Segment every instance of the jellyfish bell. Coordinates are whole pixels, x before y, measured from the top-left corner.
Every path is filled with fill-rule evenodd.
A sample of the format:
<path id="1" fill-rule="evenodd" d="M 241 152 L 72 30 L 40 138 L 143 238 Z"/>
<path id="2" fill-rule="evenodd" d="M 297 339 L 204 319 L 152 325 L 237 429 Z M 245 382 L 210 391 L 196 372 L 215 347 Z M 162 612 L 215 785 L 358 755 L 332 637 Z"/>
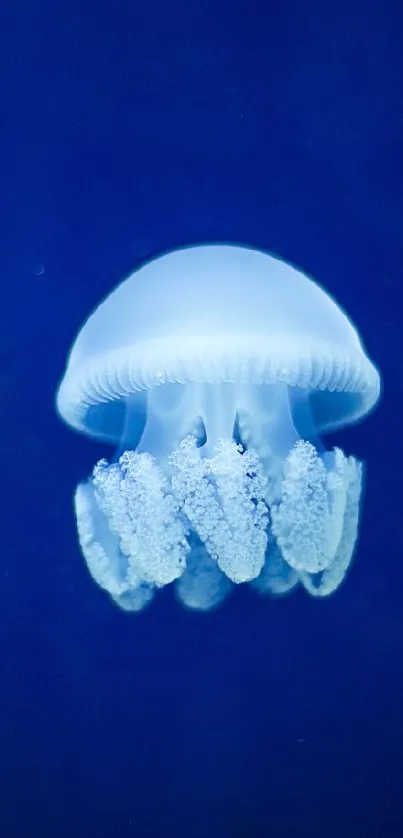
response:
<path id="1" fill-rule="evenodd" d="M 313 595 L 328 595 L 341 583 L 353 555 L 358 530 L 362 465 L 338 449 L 326 452 L 321 437 L 328 431 L 362 419 L 375 405 L 380 394 L 380 377 L 349 318 L 320 286 L 292 266 L 262 251 L 231 245 L 203 245 L 176 250 L 146 263 L 125 280 L 93 312 L 75 339 L 57 395 L 58 414 L 74 429 L 114 445 L 118 451 L 114 462 L 98 462 L 89 480 L 78 487 L 75 498 L 79 542 L 92 575 L 122 608 L 137 610 L 150 601 L 156 589 L 174 581 L 178 596 L 186 606 L 205 610 L 218 604 L 236 584 L 256 580 L 255 589 L 277 593 L 301 584 Z"/>

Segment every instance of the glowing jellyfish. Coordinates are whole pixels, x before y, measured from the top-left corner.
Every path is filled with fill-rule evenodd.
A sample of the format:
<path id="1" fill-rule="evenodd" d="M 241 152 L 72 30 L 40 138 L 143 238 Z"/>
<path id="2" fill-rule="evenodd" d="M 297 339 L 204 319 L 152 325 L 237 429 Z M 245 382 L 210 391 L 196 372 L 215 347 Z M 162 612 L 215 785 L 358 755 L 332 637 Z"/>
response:
<path id="1" fill-rule="evenodd" d="M 76 488 L 75 503 L 79 541 L 91 575 L 121 608 L 137 611 L 149 602 L 157 589 L 174 582 L 178 598 L 188 607 L 204 610 L 217 605 L 237 583 L 251 582 L 258 591 L 282 594 L 300 583 L 311 595 L 328 595 L 339 586 L 351 561 L 357 537 L 363 464 L 339 450 L 325 451 L 319 437 L 326 432 L 363 418 L 379 400 L 380 378 L 350 321 L 323 289 L 293 267 L 265 253 L 236 246 L 207 245 L 173 251 L 144 265 L 118 286 L 87 320 L 72 348 L 56 400 L 60 416 L 75 429 L 118 447 L 114 462 L 99 461 L 89 479 Z"/>

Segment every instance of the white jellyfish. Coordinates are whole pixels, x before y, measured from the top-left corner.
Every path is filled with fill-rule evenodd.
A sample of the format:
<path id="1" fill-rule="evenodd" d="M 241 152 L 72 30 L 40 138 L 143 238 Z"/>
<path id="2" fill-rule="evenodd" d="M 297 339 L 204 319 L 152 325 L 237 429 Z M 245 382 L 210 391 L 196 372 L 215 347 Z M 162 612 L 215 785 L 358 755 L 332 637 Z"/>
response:
<path id="1" fill-rule="evenodd" d="M 56 397 L 59 414 L 72 428 L 116 446 L 115 460 L 98 462 L 88 480 L 77 487 L 75 501 L 79 542 L 92 577 L 124 609 L 137 611 L 149 602 L 157 589 L 174 582 L 178 598 L 189 608 L 207 610 L 221 602 L 235 585 L 250 581 L 258 592 L 284 593 L 299 584 L 315 596 L 329 595 L 340 585 L 351 562 L 358 532 L 363 464 L 339 450 L 326 451 L 319 438 L 326 432 L 359 420 L 375 406 L 380 394 L 380 374 L 366 355 L 353 324 L 323 289 L 294 267 L 264 252 L 239 246 L 205 245 L 176 250 L 146 263 L 119 285 L 91 315 L 76 338 Z"/>

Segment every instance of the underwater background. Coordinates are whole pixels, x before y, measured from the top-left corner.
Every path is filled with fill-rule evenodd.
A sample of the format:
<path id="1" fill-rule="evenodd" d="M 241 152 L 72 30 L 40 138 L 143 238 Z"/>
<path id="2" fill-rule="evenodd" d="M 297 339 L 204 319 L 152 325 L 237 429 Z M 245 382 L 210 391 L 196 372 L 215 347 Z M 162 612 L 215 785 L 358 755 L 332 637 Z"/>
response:
<path id="1" fill-rule="evenodd" d="M 401 415 L 403 399 L 403 11 L 399 2 L 188 2 L 18 1 L 1 9 L 0 156 L 1 335 L 0 350 L 2 455 L 0 601 L 0 838 L 111 838 L 188 836 L 192 838 L 398 838 L 403 835 L 403 587 Z M 141 615 L 122 614 L 92 582 L 78 548 L 72 504 L 73 488 L 110 449 L 71 432 L 55 416 L 54 396 L 70 343 L 91 309 L 140 261 L 167 248 L 204 240 L 240 242 L 275 252 L 319 279 L 353 318 L 384 378 L 384 396 L 377 410 L 363 423 L 327 439 L 368 463 L 359 548 L 346 582 L 333 597 L 318 602 L 300 591 L 288 598 L 269 599 L 240 588 L 218 611 L 202 615 L 181 609 L 167 589 Z"/>

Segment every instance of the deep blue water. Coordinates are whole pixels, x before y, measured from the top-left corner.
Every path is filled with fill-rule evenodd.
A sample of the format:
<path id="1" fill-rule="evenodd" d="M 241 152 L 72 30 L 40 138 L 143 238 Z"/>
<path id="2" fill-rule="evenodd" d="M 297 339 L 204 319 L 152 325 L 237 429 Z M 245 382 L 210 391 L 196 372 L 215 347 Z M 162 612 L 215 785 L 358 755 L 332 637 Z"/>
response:
<path id="1" fill-rule="evenodd" d="M 403 455 L 400 414 L 403 392 L 402 270 L 403 250 L 403 14 L 399 3 L 325 2 L 157 2 L 18 0 L 1 8 L 0 96 L 1 400 L 2 453 L 0 606 L 0 838 L 143 838 L 324 838 L 398 838 L 403 835 L 403 691 L 402 544 Z M 140 616 L 122 615 L 91 582 L 77 547 L 71 498 L 75 485 L 108 450 L 63 428 L 53 410 L 54 393 L 70 342 L 92 307 L 140 260 L 163 249 L 200 240 L 240 241 L 274 251 L 319 278 L 354 318 L 385 379 L 382 405 L 366 422 L 331 439 L 368 462 L 367 484 L 359 550 L 347 582 L 334 597 L 319 603 L 300 593 L 284 600 L 266 601 L 241 590 L 213 615 L 194 615 L 181 610 L 168 591 Z"/>

